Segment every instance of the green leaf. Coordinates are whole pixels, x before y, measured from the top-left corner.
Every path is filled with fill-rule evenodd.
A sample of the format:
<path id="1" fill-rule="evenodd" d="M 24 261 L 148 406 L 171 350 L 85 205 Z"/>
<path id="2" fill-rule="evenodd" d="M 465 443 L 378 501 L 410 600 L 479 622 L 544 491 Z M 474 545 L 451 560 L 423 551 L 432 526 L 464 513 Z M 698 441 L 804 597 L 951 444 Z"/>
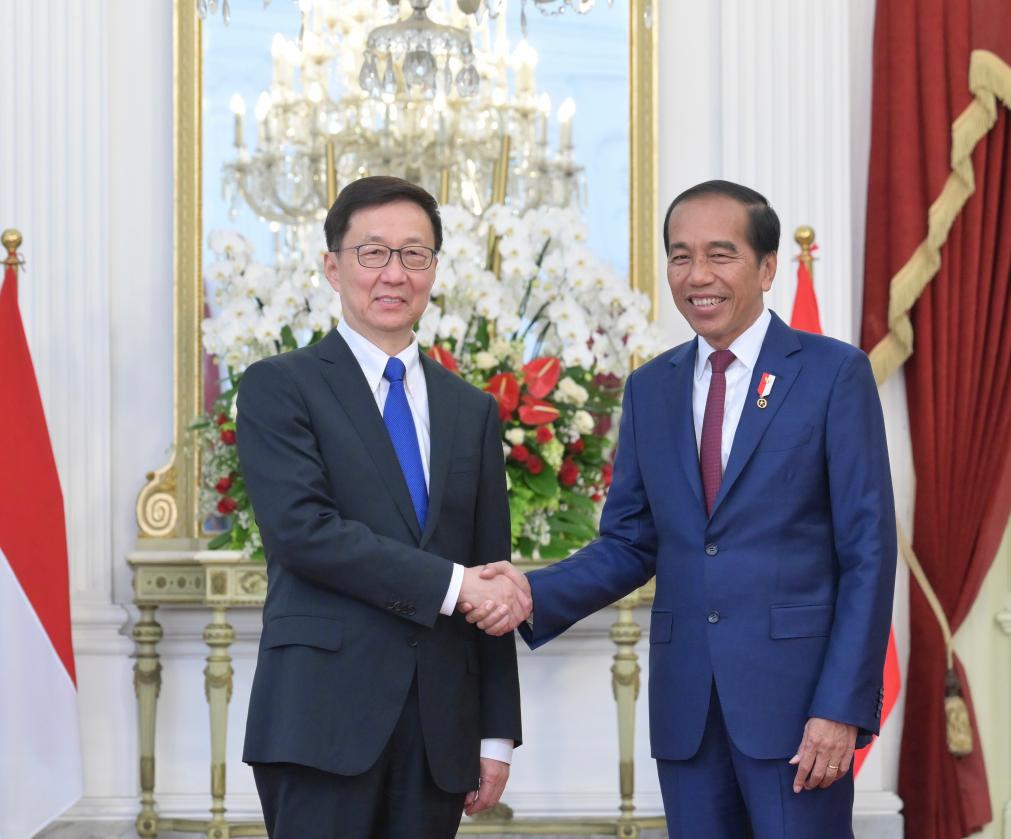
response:
<path id="1" fill-rule="evenodd" d="M 211 550 L 217 550 L 225 547 L 232 541 L 232 534 L 230 531 L 226 531 L 213 538 L 208 544 L 208 548 Z"/>
<path id="2" fill-rule="evenodd" d="M 293 333 L 289 325 L 284 325 L 281 330 L 281 343 L 283 348 L 287 350 L 293 350 L 298 348 L 298 345 Z"/>
<path id="3" fill-rule="evenodd" d="M 540 496 L 548 499 L 556 497 L 559 492 L 559 486 L 556 475 L 549 468 L 545 467 L 543 471 L 537 475 L 530 474 L 529 471 L 524 477 L 524 481 L 528 487 Z"/>

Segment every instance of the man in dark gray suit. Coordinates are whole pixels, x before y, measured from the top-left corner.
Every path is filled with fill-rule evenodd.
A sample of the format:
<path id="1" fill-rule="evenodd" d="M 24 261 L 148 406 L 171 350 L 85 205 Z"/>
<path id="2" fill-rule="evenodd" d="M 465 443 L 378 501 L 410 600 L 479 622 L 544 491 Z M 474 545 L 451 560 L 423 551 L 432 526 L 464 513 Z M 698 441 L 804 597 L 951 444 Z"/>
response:
<path id="1" fill-rule="evenodd" d="M 476 812 L 496 804 L 507 780 L 512 748 L 520 742 L 519 691 L 513 635 L 486 637 L 455 611 L 459 602 L 498 604 L 522 617 L 530 599 L 503 576 L 481 580 L 481 563 L 509 559 L 510 531 L 500 427 L 495 400 L 420 353 L 413 327 L 428 304 L 443 234 L 436 201 L 424 190 L 401 179 L 371 176 L 346 186 L 326 219 L 325 274 L 342 301 L 342 322 L 318 344 L 257 362 L 244 373 L 238 396 L 238 446 L 242 470 L 266 549 L 269 583 L 261 642 L 248 715 L 244 760 L 252 764 L 269 834 L 274 839 L 448 839 L 456 834 L 462 811 Z"/>

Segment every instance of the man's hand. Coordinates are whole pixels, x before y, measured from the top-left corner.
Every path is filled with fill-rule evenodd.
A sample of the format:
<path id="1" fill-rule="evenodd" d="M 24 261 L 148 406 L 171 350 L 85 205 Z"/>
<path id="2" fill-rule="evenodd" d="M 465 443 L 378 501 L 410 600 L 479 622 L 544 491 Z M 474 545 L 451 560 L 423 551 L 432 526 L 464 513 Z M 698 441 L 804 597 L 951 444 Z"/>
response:
<path id="1" fill-rule="evenodd" d="M 509 777 L 510 768 L 509 764 L 493 759 L 481 757 L 480 762 L 480 780 L 478 789 L 466 794 L 464 812 L 469 816 L 490 808 L 499 802 Z"/>
<path id="2" fill-rule="evenodd" d="M 797 753 L 789 762 L 798 767 L 792 790 L 797 793 L 804 789 L 826 788 L 848 772 L 851 764 L 857 733 L 856 726 L 819 718 L 812 718 L 806 723 L 803 738 Z"/>
<path id="3" fill-rule="evenodd" d="M 530 614 L 532 603 L 529 586 L 523 574 L 516 572 L 515 576 L 496 569 L 500 566 L 513 567 L 507 561 L 466 569 L 458 598 L 459 610 L 467 614 L 469 623 L 479 623 L 479 627 L 492 635 L 503 635 L 513 630 Z"/>

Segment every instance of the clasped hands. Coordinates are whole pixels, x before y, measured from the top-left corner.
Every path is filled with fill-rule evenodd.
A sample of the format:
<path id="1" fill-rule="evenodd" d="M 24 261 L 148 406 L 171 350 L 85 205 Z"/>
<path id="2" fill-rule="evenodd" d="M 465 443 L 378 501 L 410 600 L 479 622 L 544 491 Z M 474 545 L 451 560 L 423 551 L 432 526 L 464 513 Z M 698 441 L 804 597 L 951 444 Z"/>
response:
<path id="1" fill-rule="evenodd" d="M 468 621 L 493 636 L 500 636 L 512 631 L 530 616 L 533 605 L 531 591 L 525 575 L 507 561 L 499 562 L 465 569 L 463 581 L 458 598 L 458 610 L 467 615 Z"/>

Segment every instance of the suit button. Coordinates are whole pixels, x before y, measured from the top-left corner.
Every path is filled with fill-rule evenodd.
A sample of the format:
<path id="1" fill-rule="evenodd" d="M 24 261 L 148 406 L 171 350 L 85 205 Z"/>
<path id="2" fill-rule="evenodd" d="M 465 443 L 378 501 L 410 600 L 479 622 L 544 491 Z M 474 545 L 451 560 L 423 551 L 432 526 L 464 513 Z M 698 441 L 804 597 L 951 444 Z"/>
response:
<path id="1" fill-rule="evenodd" d="M 717 544 L 713 543 L 710 543 L 705 546 L 705 551 L 708 556 L 716 556 L 719 550 Z"/>
<path id="2" fill-rule="evenodd" d="M 408 645 L 412 647 L 416 647 L 418 646 L 418 642 L 416 638 L 412 637 L 408 639 Z"/>
<path id="3" fill-rule="evenodd" d="M 714 610 L 709 613 L 707 617 L 707 621 L 711 624 L 715 624 L 719 622 L 720 618 L 719 612 Z"/>

